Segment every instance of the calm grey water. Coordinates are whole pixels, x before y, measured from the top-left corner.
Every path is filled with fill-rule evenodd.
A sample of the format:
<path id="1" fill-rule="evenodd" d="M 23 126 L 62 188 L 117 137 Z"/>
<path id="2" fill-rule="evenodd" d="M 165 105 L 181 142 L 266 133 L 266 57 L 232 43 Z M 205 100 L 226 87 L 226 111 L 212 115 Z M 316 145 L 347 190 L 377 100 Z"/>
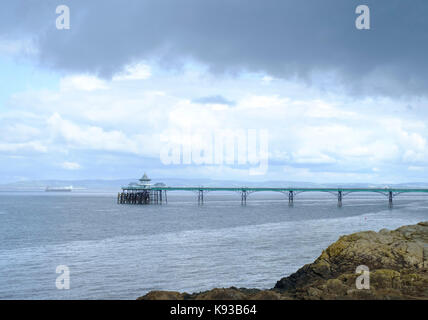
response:
<path id="1" fill-rule="evenodd" d="M 394 209 L 389 209 L 386 198 L 381 195 L 348 195 L 342 208 L 337 208 L 336 201 L 332 195 L 300 194 L 291 209 L 282 194 L 255 194 L 250 196 L 246 206 L 241 206 L 238 195 L 208 194 L 204 206 L 199 206 L 193 194 L 169 194 L 168 204 L 143 206 L 116 205 L 116 194 L 93 194 L 9 193 L 1 192 L 0 197 L 0 299 L 133 299 L 155 289 L 193 292 L 212 288 L 230 286 L 264 288 L 274 287 L 276 281 L 315 259 L 329 245 L 341 235 L 364 230 L 392 229 L 404 225 L 428 220 L 428 198 L 421 196 L 400 196 L 395 202 Z M 70 270 L 70 290 L 58 290 L 54 284 L 58 275 L 55 271 L 58 265 L 67 265 Z"/>

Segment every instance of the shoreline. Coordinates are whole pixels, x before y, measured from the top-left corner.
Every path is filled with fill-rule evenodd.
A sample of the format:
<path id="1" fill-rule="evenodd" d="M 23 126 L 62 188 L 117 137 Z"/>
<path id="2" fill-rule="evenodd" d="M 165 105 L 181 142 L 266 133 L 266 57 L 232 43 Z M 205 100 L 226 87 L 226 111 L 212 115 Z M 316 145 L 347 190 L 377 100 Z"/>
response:
<path id="1" fill-rule="evenodd" d="M 384 228 L 378 232 L 370 231 L 359 232 L 343 236 L 324 250 L 320 256 L 312 263 L 307 264 L 289 276 L 280 279 L 273 288 L 265 290 L 232 287 L 228 288 L 215 288 L 207 291 L 192 293 L 169 291 L 151 291 L 137 299 L 142 300 L 321 300 L 350 299 L 354 300 L 395 299 L 428 299 L 428 220 L 414 225 L 407 225 L 391 231 Z M 358 266 L 364 266 L 369 270 L 355 273 Z"/>

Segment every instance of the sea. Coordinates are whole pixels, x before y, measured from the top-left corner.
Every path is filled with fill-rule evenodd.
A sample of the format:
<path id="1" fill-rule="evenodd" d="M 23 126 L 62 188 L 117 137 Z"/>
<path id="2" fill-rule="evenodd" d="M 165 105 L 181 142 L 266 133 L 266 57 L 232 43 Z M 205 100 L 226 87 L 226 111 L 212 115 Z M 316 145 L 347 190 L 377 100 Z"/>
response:
<path id="1" fill-rule="evenodd" d="M 196 193 L 168 193 L 168 203 L 147 205 L 120 205 L 116 203 L 117 192 L 72 192 L 68 193 L 22 192 L 0 192 L 0 299 L 135 299 L 152 290 L 169 290 L 192 293 L 220 287 L 272 288 L 278 280 L 293 273 L 304 265 L 313 261 L 332 243 L 341 236 L 355 232 L 369 230 L 391 229 L 428 220 L 428 195 L 399 195 L 390 208 L 386 197 L 380 194 L 351 194 L 344 197 L 343 206 L 338 207 L 336 198 L 331 194 L 303 193 L 297 196 L 292 207 L 285 194 L 257 193 L 249 195 L 246 205 L 241 205 L 239 193 L 206 193 L 203 204 L 198 204 Z M 64 275 L 64 265 L 68 273 L 69 287 L 58 286 L 58 282 Z"/>

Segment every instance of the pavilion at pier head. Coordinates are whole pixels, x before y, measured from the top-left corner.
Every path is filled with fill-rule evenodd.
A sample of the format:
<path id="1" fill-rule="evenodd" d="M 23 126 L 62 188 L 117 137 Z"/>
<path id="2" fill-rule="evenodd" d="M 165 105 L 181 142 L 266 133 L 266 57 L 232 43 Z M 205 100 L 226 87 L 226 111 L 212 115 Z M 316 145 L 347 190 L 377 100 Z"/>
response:
<path id="1" fill-rule="evenodd" d="M 140 178 L 138 183 L 131 183 L 127 186 L 122 188 L 122 192 L 118 193 L 117 203 L 122 204 L 138 204 L 161 203 L 163 201 L 167 202 L 167 197 L 166 190 L 162 189 L 162 187 L 166 187 L 164 183 L 160 183 L 152 184 L 150 179 L 145 172 L 144 175 Z"/>

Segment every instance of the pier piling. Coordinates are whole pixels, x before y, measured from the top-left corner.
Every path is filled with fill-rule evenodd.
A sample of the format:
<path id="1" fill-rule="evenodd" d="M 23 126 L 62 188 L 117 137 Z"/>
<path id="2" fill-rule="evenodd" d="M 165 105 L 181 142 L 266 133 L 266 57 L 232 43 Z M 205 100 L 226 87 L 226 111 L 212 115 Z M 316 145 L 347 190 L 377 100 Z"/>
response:
<path id="1" fill-rule="evenodd" d="M 241 193 L 241 205 L 246 205 L 247 196 L 247 192 L 246 190 L 242 190 Z"/>
<path id="2" fill-rule="evenodd" d="M 199 204 L 203 204 L 204 198 L 204 190 L 200 189 L 198 191 L 198 202 Z"/>
<path id="3" fill-rule="evenodd" d="M 289 205 L 292 206 L 294 203 L 294 191 L 290 190 L 292 191 L 289 191 L 288 196 Z"/>

